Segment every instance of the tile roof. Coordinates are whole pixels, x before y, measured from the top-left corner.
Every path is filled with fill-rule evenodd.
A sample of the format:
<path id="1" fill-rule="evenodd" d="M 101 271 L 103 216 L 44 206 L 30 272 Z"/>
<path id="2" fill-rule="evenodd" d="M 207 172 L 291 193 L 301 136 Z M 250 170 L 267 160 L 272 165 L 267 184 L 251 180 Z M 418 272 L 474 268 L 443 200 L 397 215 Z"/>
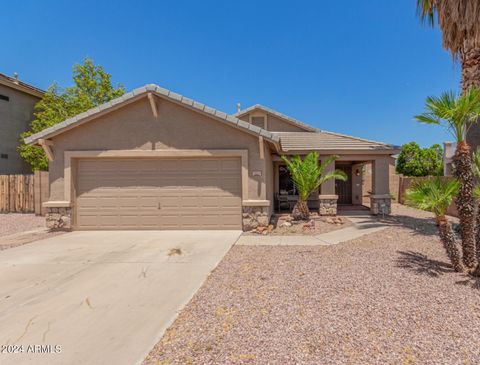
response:
<path id="1" fill-rule="evenodd" d="M 260 104 L 257 104 L 238 112 L 234 115 L 239 117 L 248 113 L 254 110 L 259 109 L 285 120 L 306 130 L 306 132 L 272 132 L 276 135 L 280 137 L 281 150 L 285 152 L 289 151 L 330 150 L 383 151 L 386 153 L 397 153 L 400 147 L 384 143 L 332 132 L 321 130 Z"/>
<path id="2" fill-rule="evenodd" d="M 37 143 L 39 139 L 43 139 L 50 138 L 61 133 L 66 130 L 82 124 L 92 119 L 96 116 L 107 112 L 114 107 L 126 102 L 136 100 L 150 93 L 152 93 L 158 96 L 186 106 L 200 112 L 208 115 L 224 123 L 255 135 L 261 136 L 274 143 L 279 143 L 279 137 L 273 133 L 241 120 L 235 117 L 173 92 L 154 84 L 150 84 L 145 86 L 138 88 L 118 98 L 82 113 L 53 126 L 48 128 L 25 139 L 25 143 L 32 144 Z"/>
<path id="3" fill-rule="evenodd" d="M 320 130 L 316 128 L 284 114 L 277 111 L 268 107 L 264 106 L 260 104 L 256 104 L 243 110 L 241 110 L 233 115 L 239 117 L 244 115 L 254 110 L 259 109 L 285 120 L 292 124 L 297 126 L 307 131 L 313 132 L 320 131 Z"/>
<path id="4" fill-rule="evenodd" d="M 336 133 L 324 131 L 318 132 L 274 132 L 280 139 L 281 149 L 286 152 L 291 151 L 308 151 L 312 150 L 323 151 L 341 151 L 345 150 L 364 151 L 382 151 L 386 153 L 397 153 L 399 148 L 398 146 L 391 145 L 380 142 L 372 141 Z"/>

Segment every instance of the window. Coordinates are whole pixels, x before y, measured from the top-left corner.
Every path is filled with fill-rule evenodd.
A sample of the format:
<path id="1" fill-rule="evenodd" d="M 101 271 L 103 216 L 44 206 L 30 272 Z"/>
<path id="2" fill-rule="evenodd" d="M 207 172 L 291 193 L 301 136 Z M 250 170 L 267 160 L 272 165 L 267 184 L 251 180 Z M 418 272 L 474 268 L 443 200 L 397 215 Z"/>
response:
<path id="1" fill-rule="evenodd" d="M 250 119 L 250 123 L 254 125 L 263 129 L 265 129 L 265 117 L 263 116 L 251 116 Z"/>
<path id="2" fill-rule="evenodd" d="M 3 159 L 8 159 L 8 154 L 6 154 L 2 153 L 1 155 L 0 153 L 0 158 Z"/>
<path id="3" fill-rule="evenodd" d="M 297 195 L 296 187 L 295 186 L 291 178 L 290 172 L 288 170 L 285 166 L 279 166 L 279 191 L 280 195 Z"/>
<path id="4" fill-rule="evenodd" d="M 5 95 L 0 94 L 0 100 L 3 100 L 8 102 L 9 101 L 9 97 Z"/>

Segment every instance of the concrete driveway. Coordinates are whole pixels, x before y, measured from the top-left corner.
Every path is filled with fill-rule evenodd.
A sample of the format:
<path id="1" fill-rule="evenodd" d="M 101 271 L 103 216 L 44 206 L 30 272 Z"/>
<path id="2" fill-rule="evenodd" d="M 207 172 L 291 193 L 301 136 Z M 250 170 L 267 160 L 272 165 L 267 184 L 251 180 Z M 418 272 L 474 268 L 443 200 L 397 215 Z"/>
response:
<path id="1" fill-rule="evenodd" d="M 180 309 L 186 304 L 241 234 L 237 231 L 90 231 L 70 233 L 0 252 L 0 364 L 100 364 L 138 364 L 161 337 L 166 328 L 171 324 Z"/>

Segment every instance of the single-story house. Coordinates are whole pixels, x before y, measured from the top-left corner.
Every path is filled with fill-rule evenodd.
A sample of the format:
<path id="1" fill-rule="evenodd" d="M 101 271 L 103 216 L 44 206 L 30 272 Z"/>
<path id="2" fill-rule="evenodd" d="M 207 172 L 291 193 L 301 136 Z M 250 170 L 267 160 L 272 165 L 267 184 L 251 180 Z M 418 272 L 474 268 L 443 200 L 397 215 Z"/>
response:
<path id="1" fill-rule="evenodd" d="M 281 155 L 307 154 L 311 151 L 318 151 L 321 159 L 331 155 L 340 156 L 328 169 L 341 168 L 350 178 L 345 182 L 328 181 L 309 201 L 310 207 L 325 215 L 336 214 L 338 204 L 362 204 L 361 184 L 363 164 L 370 163 L 373 170 L 371 200 L 371 209 L 374 214 L 390 212 L 389 170 L 390 156 L 399 152 L 398 147 L 383 143 L 320 130 L 259 104 L 230 115 L 155 85 L 146 85 L 105 104 L 78 115 L 32 136 L 26 141 L 43 147 L 50 161 L 50 200 L 46 202 L 48 226 L 54 228 L 70 228 L 80 230 L 115 229 L 247 229 L 266 224 L 276 209 L 288 209 L 295 200 L 295 189 L 281 159 Z"/>

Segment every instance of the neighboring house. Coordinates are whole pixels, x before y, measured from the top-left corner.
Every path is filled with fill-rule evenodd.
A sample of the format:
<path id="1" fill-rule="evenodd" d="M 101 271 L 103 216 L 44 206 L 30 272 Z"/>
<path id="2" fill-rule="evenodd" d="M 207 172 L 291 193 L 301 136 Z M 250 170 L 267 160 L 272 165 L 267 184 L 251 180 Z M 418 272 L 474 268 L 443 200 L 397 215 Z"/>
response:
<path id="1" fill-rule="evenodd" d="M 444 165 L 444 176 L 449 176 L 453 175 L 453 158 L 455 154 L 456 147 L 456 143 L 454 142 L 444 142 L 443 167 Z"/>
<path id="2" fill-rule="evenodd" d="M 31 121 L 35 118 L 33 114 L 35 104 L 42 98 L 44 91 L 18 80 L 16 77 L 10 77 L 0 73 L 0 174 L 22 174 L 31 173 L 31 168 L 21 157 L 17 151 L 17 148 L 19 144 L 20 134 L 27 130 Z"/>
<path id="3" fill-rule="evenodd" d="M 339 159 L 326 170 L 340 168 L 350 176 L 346 183 L 331 181 L 324 184 L 318 194 L 311 197 L 310 206 L 323 214 L 336 214 L 338 204 L 361 204 L 361 174 L 355 173 L 366 163 L 372 163 L 372 180 L 371 209 L 374 214 L 390 212 L 389 169 L 391 156 L 399 152 L 399 148 L 391 145 L 320 130 L 257 104 L 232 116 L 155 85 L 147 85 L 99 107 L 95 108 L 47 129 L 28 138 L 27 143 L 42 145 L 50 160 L 50 201 L 44 204 L 48 208 L 47 223 L 51 227 L 87 229 L 250 229 L 258 225 L 267 225 L 272 212 L 278 208 L 288 209 L 295 200 L 295 189 L 279 155 L 306 154 L 311 151 L 318 151 L 321 159 L 331 155 L 339 155 Z"/>
<path id="4" fill-rule="evenodd" d="M 471 148 L 472 151 L 476 151 L 477 147 L 479 147 L 480 145 L 480 124 L 478 123 L 474 123 L 468 131 L 467 136 L 467 142 Z"/>

